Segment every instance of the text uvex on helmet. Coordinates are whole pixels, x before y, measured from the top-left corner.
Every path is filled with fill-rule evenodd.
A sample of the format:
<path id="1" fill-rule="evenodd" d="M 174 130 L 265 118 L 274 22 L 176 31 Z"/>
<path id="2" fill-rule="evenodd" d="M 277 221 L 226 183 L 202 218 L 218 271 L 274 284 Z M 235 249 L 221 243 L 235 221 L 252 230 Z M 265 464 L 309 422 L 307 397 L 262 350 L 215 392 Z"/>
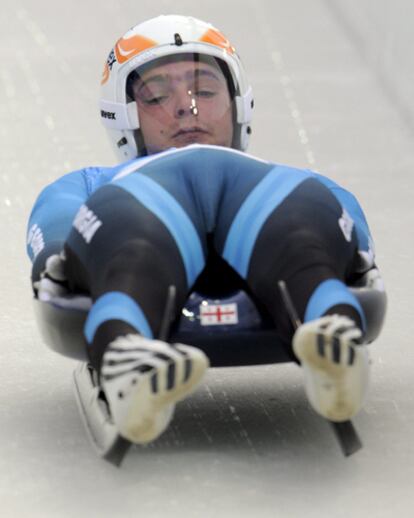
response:
<path id="1" fill-rule="evenodd" d="M 147 153 L 141 144 L 139 117 L 136 102 L 127 95 L 127 78 L 142 67 L 147 67 L 161 58 L 190 54 L 214 58 L 220 62 L 233 95 L 234 130 L 232 148 L 246 150 L 251 132 L 250 126 L 253 104 L 252 91 L 240 60 L 234 48 L 223 34 L 210 24 L 191 17 L 175 15 L 163 15 L 144 22 L 132 28 L 116 42 L 105 63 L 101 84 L 100 115 L 120 160 L 131 159 Z"/>

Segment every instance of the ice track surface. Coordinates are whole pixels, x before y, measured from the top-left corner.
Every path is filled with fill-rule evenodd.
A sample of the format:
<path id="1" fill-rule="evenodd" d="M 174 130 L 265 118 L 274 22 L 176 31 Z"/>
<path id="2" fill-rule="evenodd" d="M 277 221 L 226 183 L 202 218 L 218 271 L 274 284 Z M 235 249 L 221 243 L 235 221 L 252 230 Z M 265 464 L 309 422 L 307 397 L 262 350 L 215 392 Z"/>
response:
<path id="1" fill-rule="evenodd" d="M 1 517 L 228 517 L 413 517 L 412 482 L 414 478 L 414 386 L 413 267 L 414 131 L 404 116 L 404 106 L 396 101 L 380 74 L 364 59 L 363 42 L 338 7 L 341 1 L 220 1 L 198 2 L 161 0 L 157 3 L 110 0 L 75 2 L 3 0 L 0 15 L 1 32 L 0 103 L 1 120 L 0 189 L 1 275 L 0 487 Z M 97 105 L 98 87 L 103 62 L 113 43 L 131 24 L 162 12 L 190 14 L 212 21 L 226 32 L 242 56 L 255 90 L 256 109 L 251 153 L 283 163 L 314 168 L 342 183 L 357 195 L 368 216 L 389 295 L 389 315 L 382 336 L 372 347 L 372 385 L 368 403 L 354 421 L 364 443 L 364 450 L 345 460 L 328 425 L 311 411 L 303 393 L 300 370 L 293 365 L 211 370 L 202 389 L 178 407 L 171 429 L 149 447 L 133 447 L 120 470 L 95 457 L 80 420 L 71 386 L 74 363 L 52 353 L 42 344 L 34 324 L 29 283 L 29 264 L 24 252 L 25 226 L 30 208 L 42 186 L 70 170 L 92 164 L 111 164 L 115 162 L 98 118 Z M 403 24 L 407 13 L 399 12 Z"/>

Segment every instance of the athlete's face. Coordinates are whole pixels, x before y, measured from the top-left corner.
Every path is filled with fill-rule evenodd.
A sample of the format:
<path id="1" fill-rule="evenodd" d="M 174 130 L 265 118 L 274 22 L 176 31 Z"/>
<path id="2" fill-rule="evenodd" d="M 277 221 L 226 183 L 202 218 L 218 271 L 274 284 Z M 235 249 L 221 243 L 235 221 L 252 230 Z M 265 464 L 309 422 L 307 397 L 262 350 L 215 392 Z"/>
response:
<path id="1" fill-rule="evenodd" d="M 200 62 L 184 61 L 160 65 L 145 71 L 133 85 L 132 90 L 137 105 L 141 131 L 148 154 L 150 154 L 173 147 L 182 147 L 193 143 L 208 144 L 230 147 L 233 136 L 232 107 L 226 80 L 219 67 Z"/>

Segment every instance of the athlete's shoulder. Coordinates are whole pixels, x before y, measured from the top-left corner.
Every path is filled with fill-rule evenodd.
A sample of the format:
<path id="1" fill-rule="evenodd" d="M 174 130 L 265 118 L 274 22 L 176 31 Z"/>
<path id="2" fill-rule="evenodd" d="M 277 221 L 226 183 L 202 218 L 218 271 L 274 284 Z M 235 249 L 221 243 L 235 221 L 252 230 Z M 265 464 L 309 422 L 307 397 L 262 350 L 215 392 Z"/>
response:
<path id="1" fill-rule="evenodd" d="M 111 182 L 118 173 L 126 168 L 129 168 L 133 164 L 139 163 L 142 159 L 138 158 L 112 166 L 90 166 L 78 169 L 64 175 L 55 183 L 66 186 L 70 183 L 78 184 L 85 187 L 88 195 L 90 195 L 99 188 Z"/>

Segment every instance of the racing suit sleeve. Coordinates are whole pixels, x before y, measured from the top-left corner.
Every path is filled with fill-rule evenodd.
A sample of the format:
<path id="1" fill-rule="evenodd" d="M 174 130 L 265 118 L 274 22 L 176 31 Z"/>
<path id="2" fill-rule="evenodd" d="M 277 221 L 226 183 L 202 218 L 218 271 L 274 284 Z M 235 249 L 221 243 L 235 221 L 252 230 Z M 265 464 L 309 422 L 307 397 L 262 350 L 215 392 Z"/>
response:
<path id="1" fill-rule="evenodd" d="M 90 195 L 87 177 L 84 170 L 80 170 L 65 175 L 43 189 L 36 201 L 29 219 L 27 237 L 27 252 L 33 264 L 32 273 L 32 282 L 38 279 L 48 257 L 61 251 L 65 240 L 70 230 L 74 218 L 80 207 Z"/>

